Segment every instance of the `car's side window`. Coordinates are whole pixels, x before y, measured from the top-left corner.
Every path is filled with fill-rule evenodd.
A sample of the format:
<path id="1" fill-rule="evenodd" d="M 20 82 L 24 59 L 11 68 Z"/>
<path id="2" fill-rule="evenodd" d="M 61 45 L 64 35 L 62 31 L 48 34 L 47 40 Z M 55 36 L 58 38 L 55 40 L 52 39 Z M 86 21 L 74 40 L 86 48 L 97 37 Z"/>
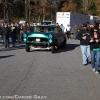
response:
<path id="1" fill-rule="evenodd" d="M 46 26 L 48 27 L 41 26 L 37 26 L 34 28 L 34 32 L 44 32 L 48 33 L 49 32 L 53 32 L 54 34 L 57 33 L 61 33 L 61 31 L 60 27 L 58 28 L 59 27 L 54 27 L 48 26 L 50 27 Z"/>
<path id="2" fill-rule="evenodd" d="M 36 32 L 40 32 L 40 28 L 38 27 L 36 27 Z"/>
<path id="3" fill-rule="evenodd" d="M 54 28 L 54 32 L 57 33 L 58 32 L 57 28 Z"/>

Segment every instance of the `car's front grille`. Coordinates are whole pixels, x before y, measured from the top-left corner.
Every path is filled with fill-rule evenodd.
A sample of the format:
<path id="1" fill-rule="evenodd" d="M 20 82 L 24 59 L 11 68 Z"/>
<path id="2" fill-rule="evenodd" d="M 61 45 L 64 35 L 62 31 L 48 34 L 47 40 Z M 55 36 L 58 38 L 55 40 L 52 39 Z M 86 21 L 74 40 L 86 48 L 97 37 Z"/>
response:
<path id="1" fill-rule="evenodd" d="M 31 42 L 48 42 L 48 39 L 46 38 L 30 38 L 32 37 L 28 38 L 28 41 Z"/>

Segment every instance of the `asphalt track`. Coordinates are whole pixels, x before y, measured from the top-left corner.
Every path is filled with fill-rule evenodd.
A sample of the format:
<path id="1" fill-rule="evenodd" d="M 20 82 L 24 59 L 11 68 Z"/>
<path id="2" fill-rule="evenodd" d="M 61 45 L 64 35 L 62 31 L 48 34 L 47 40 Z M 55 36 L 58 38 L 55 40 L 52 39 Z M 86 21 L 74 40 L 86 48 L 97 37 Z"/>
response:
<path id="1" fill-rule="evenodd" d="M 6 49 L 0 43 L 0 100 L 100 100 L 100 76 L 99 74 L 95 74 L 92 70 L 91 65 L 83 66 L 82 61 L 81 53 L 78 40 L 70 39 L 72 40 L 68 40 L 66 47 L 66 49 L 62 49 L 57 52 L 58 53 L 53 54 L 49 51 L 32 51 L 28 53 L 24 50 L 25 46 L 24 44 L 20 44 L 19 46 L 17 43 L 15 48 L 9 47 L 11 48 Z"/>

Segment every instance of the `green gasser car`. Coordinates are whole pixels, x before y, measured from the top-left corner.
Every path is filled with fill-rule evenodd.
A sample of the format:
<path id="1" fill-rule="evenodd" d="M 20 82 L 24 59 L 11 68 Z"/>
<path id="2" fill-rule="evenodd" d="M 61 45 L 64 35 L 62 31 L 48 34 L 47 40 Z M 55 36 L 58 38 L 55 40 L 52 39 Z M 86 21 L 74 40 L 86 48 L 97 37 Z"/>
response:
<path id="1" fill-rule="evenodd" d="M 66 34 L 62 33 L 61 28 L 55 25 L 38 25 L 34 27 L 34 32 L 25 33 L 23 34 L 24 40 L 24 41 L 26 44 L 26 52 L 29 52 L 31 50 L 51 50 L 52 54 L 53 53 L 60 47 L 66 47 Z"/>

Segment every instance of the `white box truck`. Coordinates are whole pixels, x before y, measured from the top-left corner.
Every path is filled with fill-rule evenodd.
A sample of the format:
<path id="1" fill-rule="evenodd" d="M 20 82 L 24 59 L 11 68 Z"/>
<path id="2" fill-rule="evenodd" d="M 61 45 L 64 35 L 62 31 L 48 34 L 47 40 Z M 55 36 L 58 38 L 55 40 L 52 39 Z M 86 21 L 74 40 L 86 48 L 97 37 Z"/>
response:
<path id="1" fill-rule="evenodd" d="M 90 24 L 94 24 L 94 25 L 98 26 L 100 22 L 100 17 L 98 16 L 94 16 L 90 15 Z"/>
<path id="2" fill-rule="evenodd" d="M 62 25 L 66 28 L 67 25 L 69 24 L 71 27 L 72 29 L 75 25 L 76 24 L 79 28 L 83 23 L 87 22 L 90 22 L 90 16 L 82 14 L 80 14 L 69 12 L 56 12 L 56 23 L 60 24 L 58 25 L 64 24 Z"/>

